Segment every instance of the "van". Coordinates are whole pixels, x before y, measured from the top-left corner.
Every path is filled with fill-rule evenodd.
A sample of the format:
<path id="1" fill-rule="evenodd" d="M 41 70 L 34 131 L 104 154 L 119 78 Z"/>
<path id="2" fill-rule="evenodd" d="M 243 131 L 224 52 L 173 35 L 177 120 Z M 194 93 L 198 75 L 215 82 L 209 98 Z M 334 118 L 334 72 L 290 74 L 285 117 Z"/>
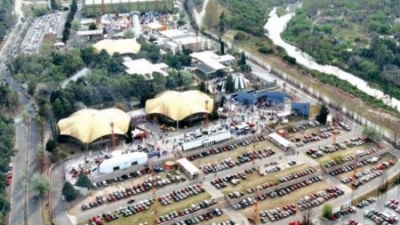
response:
<path id="1" fill-rule="evenodd" d="M 283 119 L 281 122 L 281 124 L 287 124 L 288 123 L 288 119 Z"/>

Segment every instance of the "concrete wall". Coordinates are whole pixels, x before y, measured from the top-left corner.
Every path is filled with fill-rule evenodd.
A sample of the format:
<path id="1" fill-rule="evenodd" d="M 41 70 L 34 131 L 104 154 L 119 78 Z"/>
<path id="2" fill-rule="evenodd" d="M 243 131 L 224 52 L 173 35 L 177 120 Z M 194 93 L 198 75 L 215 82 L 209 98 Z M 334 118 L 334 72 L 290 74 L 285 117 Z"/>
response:
<path id="1" fill-rule="evenodd" d="M 159 0 L 157 4 L 155 1 L 141 1 L 139 2 L 135 0 L 128 0 L 128 2 L 121 2 L 118 0 L 111 0 L 111 4 L 109 3 L 104 3 L 104 14 L 114 14 L 115 12 L 124 13 L 135 11 L 145 12 L 150 11 L 169 11 L 174 9 L 174 0 Z M 102 13 L 102 8 L 101 4 L 95 5 L 91 4 L 92 0 L 85 0 L 84 5 L 84 12 L 85 16 L 100 16 Z"/>

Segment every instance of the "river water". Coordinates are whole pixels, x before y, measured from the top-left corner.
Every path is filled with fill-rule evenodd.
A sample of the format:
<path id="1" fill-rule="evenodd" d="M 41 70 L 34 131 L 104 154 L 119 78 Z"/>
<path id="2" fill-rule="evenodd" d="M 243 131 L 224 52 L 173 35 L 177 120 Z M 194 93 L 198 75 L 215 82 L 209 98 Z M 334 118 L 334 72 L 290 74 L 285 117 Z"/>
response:
<path id="1" fill-rule="evenodd" d="M 290 20 L 295 14 L 294 12 L 285 15 L 280 17 L 276 14 L 276 7 L 269 13 L 269 18 L 267 22 L 264 27 L 264 29 L 268 30 L 268 36 L 273 42 L 276 45 L 283 47 L 290 56 L 296 58 L 297 63 L 302 65 L 306 67 L 326 74 L 333 75 L 343 80 L 347 81 L 358 88 L 360 90 L 370 95 L 383 100 L 385 104 L 395 107 L 400 111 L 400 100 L 393 98 L 391 99 L 381 91 L 370 87 L 367 82 L 360 78 L 354 75 L 344 71 L 337 67 L 329 65 L 323 65 L 316 63 L 314 59 L 308 54 L 303 52 L 298 48 L 287 43 L 282 39 L 280 34 L 283 32 L 287 24 Z"/>

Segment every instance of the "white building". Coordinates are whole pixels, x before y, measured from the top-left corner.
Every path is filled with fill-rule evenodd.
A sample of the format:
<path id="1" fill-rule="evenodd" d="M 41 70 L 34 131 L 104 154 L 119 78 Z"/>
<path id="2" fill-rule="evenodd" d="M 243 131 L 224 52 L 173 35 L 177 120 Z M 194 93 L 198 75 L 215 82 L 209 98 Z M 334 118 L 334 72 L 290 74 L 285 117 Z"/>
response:
<path id="1" fill-rule="evenodd" d="M 132 153 L 123 154 L 117 155 L 113 155 L 113 157 L 109 159 L 104 160 L 99 166 L 99 172 L 104 174 L 113 172 L 113 171 L 126 169 L 132 166 L 137 165 L 141 165 L 145 164 L 148 160 L 148 158 L 147 153 L 141 152 L 134 152 Z"/>
<path id="2" fill-rule="evenodd" d="M 185 151 L 200 147 L 204 147 L 211 146 L 219 142 L 221 142 L 229 139 L 232 137 L 230 131 L 225 130 L 227 129 L 221 129 L 223 130 L 214 131 L 216 132 L 209 135 L 204 135 L 200 137 L 186 140 L 185 141 L 181 146 L 183 151 Z"/>
<path id="3" fill-rule="evenodd" d="M 278 134 L 276 132 L 268 135 L 269 139 L 270 140 L 279 147 L 283 150 L 286 151 L 293 147 L 293 146 L 292 142 L 291 142 Z"/>
<path id="4" fill-rule="evenodd" d="M 124 71 L 130 75 L 131 75 L 135 74 L 144 76 L 147 79 L 153 79 L 152 74 L 155 72 L 159 73 L 165 76 L 168 76 L 168 70 L 169 66 L 164 63 L 162 63 L 154 64 L 149 61 L 145 59 L 130 60 L 126 58 L 125 57 L 123 64 L 127 69 Z"/>
<path id="5" fill-rule="evenodd" d="M 218 70 L 229 70 L 229 68 L 233 65 L 235 61 L 235 57 L 231 55 L 223 55 L 221 56 L 211 51 L 204 51 L 200 52 L 197 52 L 190 54 L 196 64 L 196 68 L 203 73 L 207 75 L 214 73 Z"/>
<path id="6" fill-rule="evenodd" d="M 178 165 L 181 170 L 192 179 L 199 177 L 200 171 L 194 164 L 187 159 L 185 158 L 180 158 L 182 159 L 178 159 L 177 162 Z"/>
<path id="7" fill-rule="evenodd" d="M 159 33 L 161 37 L 158 40 L 158 44 L 162 46 L 164 48 L 169 50 L 175 54 L 178 51 L 182 51 L 183 48 L 192 50 L 194 53 L 203 49 L 207 49 L 210 47 L 210 43 L 205 39 L 199 36 L 192 32 L 189 32 L 185 30 L 173 29 L 169 29 L 171 30 L 160 31 Z"/>

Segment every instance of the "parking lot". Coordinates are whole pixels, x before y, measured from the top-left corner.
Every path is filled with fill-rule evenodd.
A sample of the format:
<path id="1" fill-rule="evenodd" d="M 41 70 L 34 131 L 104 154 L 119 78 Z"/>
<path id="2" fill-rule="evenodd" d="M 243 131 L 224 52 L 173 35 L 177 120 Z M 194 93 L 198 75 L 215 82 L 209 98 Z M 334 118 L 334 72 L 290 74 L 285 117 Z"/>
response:
<path id="1" fill-rule="evenodd" d="M 36 19 L 28 31 L 23 42 L 21 49 L 21 53 L 26 54 L 33 54 L 38 52 L 42 44 L 43 39 L 46 34 L 50 34 L 57 35 L 58 30 L 60 25 L 62 15 L 61 11 L 56 13 L 48 14 L 40 17 Z"/>

